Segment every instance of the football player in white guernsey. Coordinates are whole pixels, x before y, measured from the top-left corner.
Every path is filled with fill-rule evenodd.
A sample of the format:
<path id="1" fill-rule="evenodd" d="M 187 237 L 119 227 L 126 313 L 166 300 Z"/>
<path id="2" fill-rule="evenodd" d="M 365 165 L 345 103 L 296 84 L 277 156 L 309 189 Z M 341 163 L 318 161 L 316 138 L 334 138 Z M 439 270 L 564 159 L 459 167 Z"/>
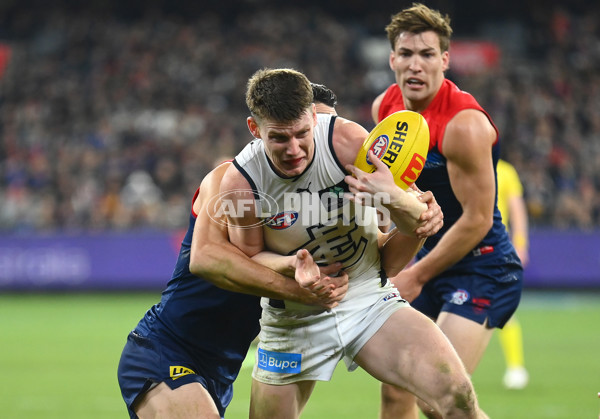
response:
<path id="1" fill-rule="evenodd" d="M 329 310 L 288 301 L 263 298 L 260 338 L 253 375 L 250 418 L 298 418 L 318 380 L 329 381 L 338 362 L 343 359 L 350 371 L 360 366 L 380 381 L 406 388 L 447 417 L 485 417 L 479 408 L 472 384 L 457 354 L 436 325 L 403 300 L 386 275 L 394 275 L 403 266 L 395 266 L 384 273 L 378 249 L 377 210 L 354 202 L 380 197 L 380 211 L 387 211 L 395 225 L 402 226 L 401 232 L 394 229 L 385 247 L 393 246 L 396 255 L 406 264 L 421 246 L 424 239 L 438 231 L 442 223 L 442 215 L 438 205 L 424 205 L 435 201 L 429 192 L 418 197 L 395 186 L 391 172 L 371 154 L 377 171 L 372 174 L 361 172 L 351 165 L 368 132 L 358 124 L 334 115 L 316 115 L 311 83 L 302 73 L 289 69 L 263 69 L 255 73 L 248 82 L 246 101 L 251 114 L 247 121 L 249 130 L 255 138 L 235 159 L 223 178 L 220 194 L 226 212 L 231 243 L 251 257 L 265 251 L 287 257 L 301 251 L 310 253 L 316 262 L 327 264 L 340 261 L 349 278 L 348 292 L 339 305 Z M 355 200 L 358 192 L 368 193 Z"/>

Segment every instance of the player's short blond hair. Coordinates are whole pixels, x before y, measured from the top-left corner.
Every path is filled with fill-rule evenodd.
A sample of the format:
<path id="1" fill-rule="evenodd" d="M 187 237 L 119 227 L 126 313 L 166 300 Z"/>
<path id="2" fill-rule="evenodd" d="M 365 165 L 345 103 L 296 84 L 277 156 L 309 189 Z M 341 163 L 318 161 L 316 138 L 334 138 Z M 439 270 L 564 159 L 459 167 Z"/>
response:
<path id="1" fill-rule="evenodd" d="M 440 50 L 443 52 L 448 51 L 452 29 L 450 25 L 450 17 L 428 7 L 420 3 L 413 3 L 412 7 L 403 10 L 392 16 L 391 21 L 385 29 L 393 51 L 395 48 L 396 42 L 401 33 L 406 32 L 414 33 L 418 34 L 427 31 L 433 31 L 438 35 L 440 42 Z"/>
<path id="2" fill-rule="evenodd" d="M 246 103 L 253 117 L 259 121 L 269 120 L 280 122 L 292 122 L 298 120 L 313 102 L 313 92 L 311 84 L 305 75 L 298 71 L 291 69 L 260 69 L 247 82 Z"/>

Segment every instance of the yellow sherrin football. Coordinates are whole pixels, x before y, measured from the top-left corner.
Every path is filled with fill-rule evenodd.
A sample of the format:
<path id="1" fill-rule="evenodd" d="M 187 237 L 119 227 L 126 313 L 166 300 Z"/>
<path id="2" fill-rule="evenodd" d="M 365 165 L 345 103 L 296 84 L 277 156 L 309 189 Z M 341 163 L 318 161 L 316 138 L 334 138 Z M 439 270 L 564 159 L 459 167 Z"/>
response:
<path id="1" fill-rule="evenodd" d="M 354 165 L 365 172 L 373 172 L 375 168 L 368 158 L 366 153 L 370 150 L 384 163 L 389 167 L 394 177 L 395 183 L 404 190 L 408 189 L 418 178 L 424 166 L 429 147 L 429 130 L 426 120 L 418 113 L 411 111 L 406 110 L 393 113 L 376 125 L 364 142 L 356 158 Z"/>

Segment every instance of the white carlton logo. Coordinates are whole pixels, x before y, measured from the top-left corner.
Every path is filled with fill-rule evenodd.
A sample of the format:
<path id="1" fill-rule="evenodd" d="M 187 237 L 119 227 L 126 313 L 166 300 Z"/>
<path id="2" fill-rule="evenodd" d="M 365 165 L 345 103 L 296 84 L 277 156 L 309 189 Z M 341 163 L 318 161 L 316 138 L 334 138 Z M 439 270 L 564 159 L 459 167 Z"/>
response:
<path id="1" fill-rule="evenodd" d="M 264 224 L 274 229 L 281 229 L 289 227 L 300 218 L 302 226 L 307 227 L 318 225 L 330 226 L 337 225 L 341 222 L 345 225 L 356 224 L 360 226 L 368 226 L 375 223 L 389 221 L 389 211 L 383 206 L 391 201 L 387 193 L 378 193 L 372 196 L 368 194 L 357 196 L 354 214 L 351 213 L 352 205 L 347 205 L 350 194 L 343 193 L 339 194 L 328 192 L 322 194 L 305 192 L 297 193 L 284 193 L 283 198 L 283 209 L 279 206 L 277 201 L 268 194 L 246 190 L 234 190 L 220 193 L 211 198 L 207 206 L 208 215 L 213 221 L 225 226 L 231 226 L 230 220 L 253 216 L 260 220 L 249 225 L 234 225 L 238 228 L 252 228 Z M 365 211 L 365 207 L 376 207 L 379 211 L 378 215 L 379 220 L 374 217 L 372 211 Z"/>

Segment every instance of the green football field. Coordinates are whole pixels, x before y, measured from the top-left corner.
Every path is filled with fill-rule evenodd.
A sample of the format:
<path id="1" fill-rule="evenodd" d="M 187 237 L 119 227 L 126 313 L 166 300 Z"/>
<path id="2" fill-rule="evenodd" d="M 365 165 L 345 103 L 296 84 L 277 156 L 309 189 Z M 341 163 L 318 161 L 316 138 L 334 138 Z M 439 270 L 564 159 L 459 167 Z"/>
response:
<path id="1" fill-rule="evenodd" d="M 61 418 L 128 418 L 116 381 L 116 366 L 127 334 L 143 314 L 159 297 L 159 292 L 138 294 L 0 294 L 0 418 Z M 530 384 L 524 391 L 508 391 L 501 386 L 501 379 L 504 367 L 498 341 L 495 336 L 473 379 L 482 406 L 492 418 L 563 419 L 598 418 L 600 408 L 600 293 L 542 293 L 529 291 L 525 293 L 518 313 L 524 332 L 526 362 L 531 376 Z M 341 363 L 330 383 L 318 383 L 302 419 L 359 419 L 378 418 L 379 384 L 361 370 L 349 374 Z M 244 367 L 236 384 L 234 399 L 225 416 L 229 419 L 247 418 L 249 398 L 250 369 Z"/>

